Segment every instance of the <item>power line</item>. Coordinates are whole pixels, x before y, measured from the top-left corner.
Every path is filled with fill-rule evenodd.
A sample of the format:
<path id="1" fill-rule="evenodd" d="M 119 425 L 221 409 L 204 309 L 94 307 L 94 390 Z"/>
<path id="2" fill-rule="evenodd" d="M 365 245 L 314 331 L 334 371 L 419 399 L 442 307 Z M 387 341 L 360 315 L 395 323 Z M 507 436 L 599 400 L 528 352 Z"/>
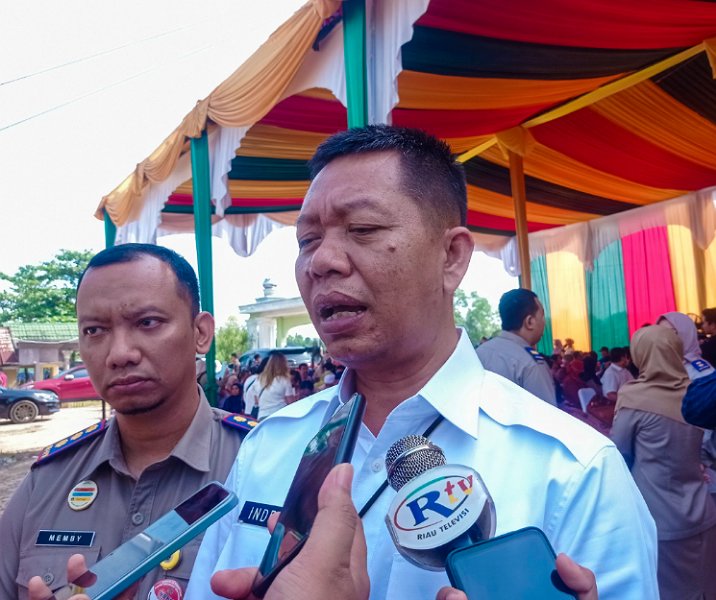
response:
<path id="1" fill-rule="evenodd" d="M 93 95 L 100 93 L 151 72 L 157 69 L 165 63 L 159 63 L 159 64 L 134 74 L 119 81 L 114 82 L 110 84 L 44 110 L 5 126 L 0 127 L 1 132 L 31 120 L 75 103 Z M 202 52 L 214 44 L 206 44 L 206 45 L 177 57 L 176 61 L 182 60 L 199 52 Z"/>

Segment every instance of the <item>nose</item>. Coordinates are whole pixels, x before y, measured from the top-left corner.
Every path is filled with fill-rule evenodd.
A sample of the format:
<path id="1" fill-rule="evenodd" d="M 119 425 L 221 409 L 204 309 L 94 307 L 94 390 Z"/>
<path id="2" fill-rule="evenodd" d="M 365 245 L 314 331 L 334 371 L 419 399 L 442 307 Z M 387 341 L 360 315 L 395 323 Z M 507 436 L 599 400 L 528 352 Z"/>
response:
<path id="1" fill-rule="evenodd" d="M 130 365 L 137 365 L 140 361 L 141 357 L 141 353 L 131 332 L 121 328 L 114 329 L 109 346 L 109 350 L 106 359 L 106 368 L 113 369 L 123 368 Z"/>
<path id="2" fill-rule="evenodd" d="M 351 270 L 351 262 L 345 240 L 342 236 L 333 233 L 327 234 L 320 241 L 311 254 L 308 266 L 309 275 L 314 278 L 323 278 L 331 276 L 346 276 L 350 274 Z"/>

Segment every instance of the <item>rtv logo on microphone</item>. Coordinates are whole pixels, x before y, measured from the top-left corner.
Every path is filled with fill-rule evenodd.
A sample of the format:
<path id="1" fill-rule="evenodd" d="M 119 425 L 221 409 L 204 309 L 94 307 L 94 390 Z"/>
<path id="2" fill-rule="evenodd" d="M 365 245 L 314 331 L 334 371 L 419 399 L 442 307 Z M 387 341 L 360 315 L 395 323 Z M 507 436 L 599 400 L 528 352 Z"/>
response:
<path id="1" fill-rule="evenodd" d="M 488 497 L 483 490 L 483 486 L 474 484 L 480 479 L 475 471 L 463 465 L 442 465 L 426 472 L 412 480 L 400 489 L 392 503 L 386 520 L 396 542 L 407 548 L 420 549 L 432 548 L 441 543 L 441 539 L 453 539 L 469 529 L 483 510 Z"/>

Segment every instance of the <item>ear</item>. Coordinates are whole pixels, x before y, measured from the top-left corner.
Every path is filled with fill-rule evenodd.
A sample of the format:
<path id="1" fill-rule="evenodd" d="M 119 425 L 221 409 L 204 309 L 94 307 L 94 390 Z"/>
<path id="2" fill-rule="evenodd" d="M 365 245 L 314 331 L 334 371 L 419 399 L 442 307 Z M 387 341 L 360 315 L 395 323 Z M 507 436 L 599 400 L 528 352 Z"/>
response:
<path id="1" fill-rule="evenodd" d="M 200 354 L 207 354 L 214 336 L 215 324 L 213 316 L 207 312 L 200 312 L 194 319 L 194 329 L 196 349 L 195 351 Z"/>
<path id="2" fill-rule="evenodd" d="M 465 275 L 474 249 L 474 242 L 470 231 L 465 227 L 460 226 L 446 230 L 443 236 L 443 240 L 445 255 L 445 262 L 443 268 L 443 284 L 445 294 L 452 297 Z"/>

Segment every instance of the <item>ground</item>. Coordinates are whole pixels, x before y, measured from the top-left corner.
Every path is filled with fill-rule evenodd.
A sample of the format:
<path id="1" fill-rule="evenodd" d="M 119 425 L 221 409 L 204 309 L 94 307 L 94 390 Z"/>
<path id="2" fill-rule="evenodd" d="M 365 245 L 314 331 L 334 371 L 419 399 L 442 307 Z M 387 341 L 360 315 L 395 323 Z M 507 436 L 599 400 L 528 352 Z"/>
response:
<path id="1" fill-rule="evenodd" d="M 41 449 L 94 423 L 102 418 L 101 403 L 93 402 L 81 407 L 63 408 L 57 413 L 49 417 L 43 417 L 30 424 L 15 424 L 4 420 L 0 421 L 0 479 L 4 483 L 0 488 L 0 515 L 4 510 L 5 506 L 14 491 L 26 474 Z"/>

